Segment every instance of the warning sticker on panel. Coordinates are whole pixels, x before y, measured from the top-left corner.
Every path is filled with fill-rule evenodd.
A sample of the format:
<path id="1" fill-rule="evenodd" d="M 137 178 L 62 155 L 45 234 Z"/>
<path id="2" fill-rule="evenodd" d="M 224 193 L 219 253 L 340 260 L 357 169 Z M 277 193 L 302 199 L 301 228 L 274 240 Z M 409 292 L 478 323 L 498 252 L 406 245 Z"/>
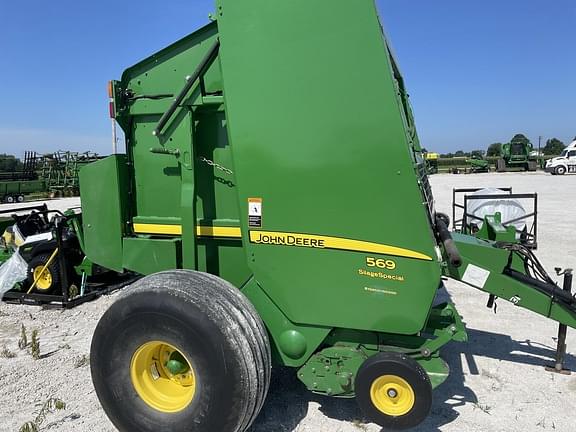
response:
<path id="1" fill-rule="evenodd" d="M 262 198 L 248 198 L 248 218 L 249 226 L 258 228 L 262 227 Z"/>
<path id="2" fill-rule="evenodd" d="M 466 283 L 479 288 L 484 288 L 487 280 L 490 274 L 490 271 L 474 265 L 470 263 L 467 267 L 461 280 Z"/>

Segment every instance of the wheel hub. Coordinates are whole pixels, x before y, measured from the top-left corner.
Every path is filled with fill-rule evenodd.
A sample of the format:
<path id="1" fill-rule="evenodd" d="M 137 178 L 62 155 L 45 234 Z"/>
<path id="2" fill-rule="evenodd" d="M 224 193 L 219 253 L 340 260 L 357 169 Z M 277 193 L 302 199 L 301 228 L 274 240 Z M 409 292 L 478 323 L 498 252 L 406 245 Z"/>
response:
<path id="1" fill-rule="evenodd" d="M 385 375 L 376 379 L 372 384 L 370 394 L 372 402 L 377 409 L 383 413 L 390 416 L 401 416 L 406 414 L 411 411 L 414 406 L 415 400 L 415 396 L 414 391 L 408 382 L 399 376 L 391 375 Z"/>
<path id="2" fill-rule="evenodd" d="M 190 370 L 190 368 L 186 360 L 178 351 L 175 351 L 170 354 L 170 358 L 165 364 L 165 366 L 169 372 L 173 375 L 177 375 L 184 374 Z"/>
<path id="3" fill-rule="evenodd" d="M 52 284 L 52 277 L 51 273 L 48 268 L 42 270 L 45 266 L 38 266 L 34 268 L 33 277 L 36 282 L 36 288 L 40 290 L 46 290 L 50 288 Z"/>
<path id="4" fill-rule="evenodd" d="M 134 388 L 143 401 L 156 410 L 167 413 L 175 413 L 183 410 L 192 402 L 196 393 L 196 377 L 190 362 L 186 358 L 177 348 L 170 344 L 160 341 L 154 341 L 141 345 L 133 355 L 130 368 L 130 375 Z"/>

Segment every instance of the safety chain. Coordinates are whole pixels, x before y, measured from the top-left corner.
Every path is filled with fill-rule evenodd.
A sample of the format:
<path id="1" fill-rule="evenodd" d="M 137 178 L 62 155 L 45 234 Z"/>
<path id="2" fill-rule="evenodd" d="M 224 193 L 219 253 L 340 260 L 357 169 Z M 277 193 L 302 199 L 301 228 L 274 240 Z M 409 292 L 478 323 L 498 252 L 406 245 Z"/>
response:
<path id="1" fill-rule="evenodd" d="M 198 159 L 202 162 L 206 163 L 206 164 L 222 171 L 228 174 L 233 174 L 233 171 L 223 166 L 218 164 L 211 160 L 204 158 L 206 157 L 201 157 Z"/>

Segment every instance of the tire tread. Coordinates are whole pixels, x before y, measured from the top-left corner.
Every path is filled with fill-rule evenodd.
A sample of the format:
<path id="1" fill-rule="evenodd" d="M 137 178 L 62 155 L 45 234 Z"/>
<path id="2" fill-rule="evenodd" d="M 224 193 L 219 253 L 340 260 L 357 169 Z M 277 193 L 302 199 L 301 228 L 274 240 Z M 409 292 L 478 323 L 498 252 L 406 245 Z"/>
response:
<path id="1" fill-rule="evenodd" d="M 197 308 L 205 312 L 213 322 L 217 324 L 222 334 L 228 342 L 229 347 L 234 351 L 240 368 L 241 384 L 243 397 L 236 401 L 234 408 L 238 414 L 237 426 L 229 432 L 244 432 L 250 427 L 262 408 L 269 388 L 271 371 L 271 355 L 268 334 L 264 325 L 255 308 L 242 292 L 225 280 L 210 274 L 188 270 L 170 270 L 151 275 L 139 280 L 122 293 L 117 301 L 130 302 L 132 297 L 147 292 L 174 296 L 180 301 L 193 304 Z"/>

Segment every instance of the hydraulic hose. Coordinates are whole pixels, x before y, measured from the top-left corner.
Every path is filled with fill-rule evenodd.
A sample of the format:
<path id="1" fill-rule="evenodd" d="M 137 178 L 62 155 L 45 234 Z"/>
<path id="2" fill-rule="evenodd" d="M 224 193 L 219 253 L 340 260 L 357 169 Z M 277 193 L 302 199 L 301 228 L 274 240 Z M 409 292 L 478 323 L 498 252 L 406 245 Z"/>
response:
<path id="1" fill-rule="evenodd" d="M 460 267 L 462 264 L 462 260 L 459 252 L 453 240 L 449 230 L 446 223 L 442 217 L 436 216 L 436 229 L 439 239 L 443 245 L 449 260 L 450 264 L 455 267 Z"/>

